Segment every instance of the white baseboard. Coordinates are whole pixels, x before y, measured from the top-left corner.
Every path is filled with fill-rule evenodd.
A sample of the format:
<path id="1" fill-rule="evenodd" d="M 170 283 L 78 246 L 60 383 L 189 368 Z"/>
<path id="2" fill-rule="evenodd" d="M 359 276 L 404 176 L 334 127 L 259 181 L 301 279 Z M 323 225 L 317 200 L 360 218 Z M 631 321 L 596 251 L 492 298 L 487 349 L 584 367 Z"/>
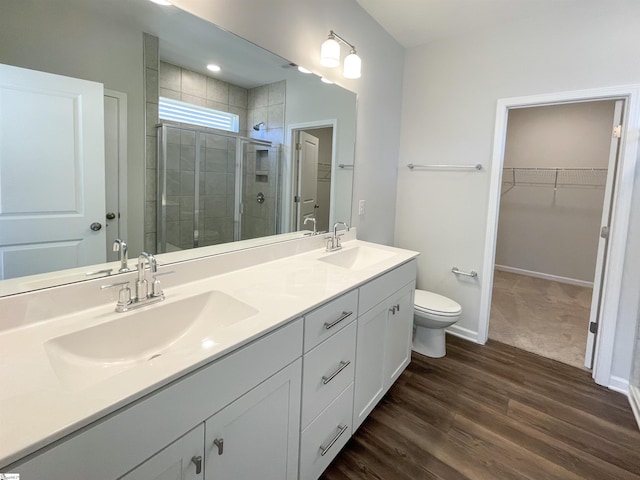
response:
<path id="1" fill-rule="evenodd" d="M 470 330 L 460 326 L 454 324 L 446 329 L 446 332 L 458 337 L 471 341 L 475 343 L 480 343 L 478 340 L 478 332 Z"/>
<path id="2" fill-rule="evenodd" d="M 609 380 L 609 384 L 606 386 L 610 389 L 628 396 L 629 394 L 629 389 L 630 385 L 628 380 L 621 377 L 611 376 Z"/>
<path id="3" fill-rule="evenodd" d="M 552 281 L 574 285 L 584 287 L 593 288 L 593 282 L 590 282 L 582 280 L 559 276 L 512 267 L 495 264 L 495 269 L 506 272 L 544 279 Z"/>
<path id="4" fill-rule="evenodd" d="M 628 398 L 637 423 L 639 430 L 640 428 L 640 389 L 633 385 L 629 385 L 629 393 Z"/>

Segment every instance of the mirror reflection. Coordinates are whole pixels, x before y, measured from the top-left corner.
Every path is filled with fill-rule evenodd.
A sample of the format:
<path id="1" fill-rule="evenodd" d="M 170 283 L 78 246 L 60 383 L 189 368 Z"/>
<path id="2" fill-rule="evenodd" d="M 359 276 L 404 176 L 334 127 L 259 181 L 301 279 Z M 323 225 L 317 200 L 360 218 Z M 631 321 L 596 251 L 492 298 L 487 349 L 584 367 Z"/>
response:
<path id="1" fill-rule="evenodd" d="M 356 95 L 338 86 L 322 83 L 316 75 L 301 73 L 295 65 L 175 7 L 163 7 L 145 0 L 4 0 L 0 24 L 0 98 L 4 102 L 0 120 L 4 140 L 0 149 L 0 295 L 19 292 L 118 272 L 123 249 L 112 249 L 123 239 L 133 259 L 143 250 L 158 254 L 162 264 L 300 236 L 300 231 L 327 230 L 334 221 L 350 221 L 356 110 Z M 55 112 L 59 102 L 43 95 L 34 99 L 33 91 L 65 91 L 68 98 L 82 94 L 82 100 Z M 91 85 L 98 81 L 101 109 L 90 109 Z M 94 140 L 79 136 L 74 126 L 64 130 L 66 117 L 70 126 L 81 117 L 83 135 L 95 129 Z M 88 85 L 54 85 L 62 76 Z M 219 65 L 219 72 L 206 69 L 209 64 Z M 75 218 L 73 229 L 63 222 Z M 61 146 L 60 137 L 74 140 Z M 47 216 L 46 223 L 32 223 Z M 7 108 L 12 102 L 19 112 Z"/>

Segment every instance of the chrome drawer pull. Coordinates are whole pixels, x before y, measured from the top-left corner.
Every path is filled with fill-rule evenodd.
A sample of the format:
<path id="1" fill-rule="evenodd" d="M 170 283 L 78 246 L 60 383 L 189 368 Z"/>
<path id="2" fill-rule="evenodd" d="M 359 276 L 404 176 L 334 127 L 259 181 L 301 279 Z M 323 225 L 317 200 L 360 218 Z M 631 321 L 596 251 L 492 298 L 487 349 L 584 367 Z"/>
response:
<path id="1" fill-rule="evenodd" d="M 193 456 L 191 460 L 191 462 L 195 464 L 196 468 L 196 474 L 200 474 L 202 471 L 202 456 Z"/>
<path id="2" fill-rule="evenodd" d="M 223 447 L 224 443 L 222 438 L 218 439 L 217 437 L 213 442 L 214 446 L 216 446 L 218 450 L 218 455 L 222 455 L 223 453 Z"/>
<path id="3" fill-rule="evenodd" d="M 333 327 L 347 318 L 353 314 L 353 311 L 343 311 L 341 316 L 336 320 L 330 323 L 328 322 L 327 321 L 324 325 L 325 329 L 329 329 Z"/>
<path id="4" fill-rule="evenodd" d="M 340 437 L 347 429 L 349 425 L 339 425 L 337 428 L 337 432 L 333 439 L 330 441 L 326 447 L 322 445 L 319 447 L 321 451 L 321 456 L 324 456 Z"/>
<path id="5" fill-rule="evenodd" d="M 350 361 L 341 361 L 339 366 L 337 370 L 328 376 L 323 376 L 322 379 L 323 384 L 327 384 L 344 369 L 350 364 Z"/>

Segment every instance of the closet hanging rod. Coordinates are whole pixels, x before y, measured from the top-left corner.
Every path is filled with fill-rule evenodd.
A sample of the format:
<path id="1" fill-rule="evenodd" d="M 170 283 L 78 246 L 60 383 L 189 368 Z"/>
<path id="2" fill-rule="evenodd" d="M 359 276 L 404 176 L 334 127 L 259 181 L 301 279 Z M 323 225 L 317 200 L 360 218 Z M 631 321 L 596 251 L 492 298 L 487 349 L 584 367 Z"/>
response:
<path id="1" fill-rule="evenodd" d="M 460 165 L 444 164 L 438 165 L 434 164 L 430 165 L 426 165 L 414 164 L 411 163 L 406 165 L 411 171 L 415 168 L 420 169 L 440 169 L 463 170 L 474 170 L 481 171 L 483 168 L 482 164 L 468 165 Z"/>

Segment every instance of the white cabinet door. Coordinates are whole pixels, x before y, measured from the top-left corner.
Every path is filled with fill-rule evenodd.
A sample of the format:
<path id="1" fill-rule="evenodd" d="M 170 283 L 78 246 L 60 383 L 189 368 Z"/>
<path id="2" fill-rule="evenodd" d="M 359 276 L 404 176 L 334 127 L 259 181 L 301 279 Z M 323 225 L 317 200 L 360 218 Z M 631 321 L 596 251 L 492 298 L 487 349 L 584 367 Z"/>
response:
<path id="1" fill-rule="evenodd" d="M 297 479 L 301 384 L 301 360 L 297 360 L 223 409 L 205 423 L 205 478 L 212 480 L 272 480 Z"/>
<path id="2" fill-rule="evenodd" d="M 204 424 L 201 424 L 179 439 L 168 446 L 121 478 L 121 480 L 195 480 L 203 478 L 204 437 Z"/>
<path id="3" fill-rule="evenodd" d="M 387 388 L 391 386 L 410 362 L 411 348 L 411 341 L 413 325 L 414 284 L 410 284 L 403 288 L 390 298 L 387 304 L 387 309 L 388 315 L 387 320 L 384 368 L 385 385 Z"/>
<path id="4" fill-rule="evenodd" d="M 384 364 L 385 332 L 387 320 L 387 302 L 382 302 L 357 319 L 358 325 L 356 351 L 355 386 L 354 399 L 353 432 L 357 429 L 381 398 L 384 392 Z"/>

